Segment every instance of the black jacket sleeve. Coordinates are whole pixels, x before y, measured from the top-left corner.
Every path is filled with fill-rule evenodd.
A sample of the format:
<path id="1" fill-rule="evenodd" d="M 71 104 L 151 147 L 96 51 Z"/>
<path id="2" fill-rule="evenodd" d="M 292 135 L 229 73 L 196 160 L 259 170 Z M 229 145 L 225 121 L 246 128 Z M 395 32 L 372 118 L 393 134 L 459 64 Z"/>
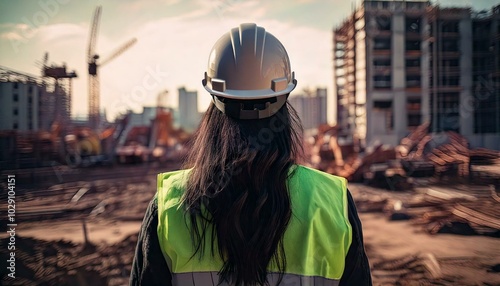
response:
<path id="1" fill-rule="evenodd" d="M 141 228 L 139 235 L 130 277 L 130 285 L 133 286 L 139 285 L 146 286 L 164 285 L 171 286 L 171 274 L 161 251 L 157 234 L 158 218 L 156 198 L 149 203 Z M 340 286 L 347 285 L 352 285 L 359 286 L 372 285 L 370 270 L 367 257 L 365 253 L 363 241 L 362 228 L 351 194 L 348 191 L 348 217 L 352 227 L 352 242 L 347 255 L 345 270 L 340 282 Z"/>
<path id="2" fill-rule="evenodd" d="M 171 274 L 161 251 L 157 233 L 158 220 L 157 201 L 155 197 L 150 203 L 145 214 L 139 234 L 130 277 L 129 285 L 153 286 L 158 285 L 171 286 Z"/>
<path id="3" fill-rule="evenodd" d="M 347 255 L 345 269 L 342 277 L 340 281 L 340 286 L 349 285 L 363 286 L 366 285 L 372 285 L 372 281 L 368 259 L 365 252 L 363 240 L 362 227 L 360 219 L 359 219 L 354 201 L 349 191 L 348 192 L 348 218 L 352 228 L 352 242 Z"/>

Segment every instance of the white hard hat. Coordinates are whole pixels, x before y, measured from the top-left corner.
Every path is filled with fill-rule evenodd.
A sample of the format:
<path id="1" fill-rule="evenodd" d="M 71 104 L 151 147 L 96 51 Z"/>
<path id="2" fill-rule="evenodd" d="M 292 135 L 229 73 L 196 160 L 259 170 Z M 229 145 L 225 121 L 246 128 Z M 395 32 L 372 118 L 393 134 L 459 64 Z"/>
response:
<path id="1" fill-rule="evenodd" d="M 273 115 L 285 104 L 287 96 L 296 86 L 297 82 L 291 69 L 287 52 L 279 40 L 263 28 L 253 24 L 242 24 L 238 27 L 225 34 L 216 42 L 209 56 L 208 69 L 202 82 L 206 90 L 212 95 L 217 108 L 231 116 L 243 119 L 256 119 L 265 118 Z M 253 108 L 249 103 L 258 103 Z"/>

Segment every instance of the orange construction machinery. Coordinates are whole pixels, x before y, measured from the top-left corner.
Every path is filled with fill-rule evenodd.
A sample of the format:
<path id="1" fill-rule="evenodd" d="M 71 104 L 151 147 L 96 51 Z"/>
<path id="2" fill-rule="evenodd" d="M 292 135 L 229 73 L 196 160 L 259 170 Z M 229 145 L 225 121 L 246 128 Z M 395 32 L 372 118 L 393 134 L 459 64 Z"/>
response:
<path id="1" fill-rule="evenodd" d="M 184 147 L 189 138 L 189 134 L 179 129 L 173 128 L 173 117 L 170 111 L 158 108 L 156 115 L 149 126 L 135 126 L 131 128 L 125 138 L 124 144 L 116 148 L 116 158 L 119 163 L 139 163 L 153 160 L 154 161 L 165 162 L 169 160 L 173 160 L 178 159 L 185 149 Z"/>

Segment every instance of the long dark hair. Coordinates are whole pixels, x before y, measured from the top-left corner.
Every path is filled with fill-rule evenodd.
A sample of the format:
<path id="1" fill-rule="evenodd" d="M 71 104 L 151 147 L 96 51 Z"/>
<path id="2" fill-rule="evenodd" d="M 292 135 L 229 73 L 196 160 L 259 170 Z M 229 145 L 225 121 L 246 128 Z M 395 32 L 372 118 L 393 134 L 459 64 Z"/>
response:
<path id="1" fill-rule="evenodd" d="M 192 168 L 183 200 L 190 223 L 192 240 L 195 250 L 193 257 L 204 252 L 205 236 L 212 235 L 211 252 L 214 256 L 214 244 L 217 243 L 218 253 L 224 263 L 219 273 L 220 282 L 226 281 L 236 285 L 267 285 L 267 269 L 272 260 L 279 270 L 281 281 L 286 265 L 286 259 L 283 247 L 283 236 L 291 217 L 291 203 L 286 181 L 291 173 L 290 167 L 296 164 L 302 153 L 302 127 L 294 109 L 287 103 L 273 116 L 265 119 L 247 120 L 234 119 L 224 114 L 211 104 L 204 116 L 195 134 L 190 155 L 184 167 Z"/>

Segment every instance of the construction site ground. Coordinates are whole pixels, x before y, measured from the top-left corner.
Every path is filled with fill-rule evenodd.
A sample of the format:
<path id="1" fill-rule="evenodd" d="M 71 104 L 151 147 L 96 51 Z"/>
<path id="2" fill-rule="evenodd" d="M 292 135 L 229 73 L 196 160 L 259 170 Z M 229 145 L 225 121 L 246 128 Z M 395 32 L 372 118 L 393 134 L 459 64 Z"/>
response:
<path id="1" fill-rule="evenodd" d="M 144 212 L 148 203 L 156 191 L 156 173 L 180 168 L 178 163 L 165 165 L 135 165 L 104 167 L 89 169 L 68 169 L 46 176 L 38 188 L 19 187 L 16 196 L 16 217 L 17 221 L 16 236 L 16 279 L 12 280 L 2 273 L 0 285 L 127 285 L 138 232 Z M 422 225 L 406 219 L 391 221 L 386 213 L 366 206 L 373 197 L 376 203 L 378 197 L 389 197 L 394 200 L 409 200 L 416 195 L 415 191 L 392 192 L 359 184 L 350 184 L 349 188 L 357 202 L 363 226 L 365 244 L 372 269 L 374 285 L 500 285 L 500 238 L 486 235 L 429 234 Z M 6 261 L 7 238 L 6 231 L 2 230 L 0 238 L 0 260 Z M 439 186 L 451 194 L 455 191 L 453 186 Z M 84 244 L 84 225 L 89 243 Z"/>

